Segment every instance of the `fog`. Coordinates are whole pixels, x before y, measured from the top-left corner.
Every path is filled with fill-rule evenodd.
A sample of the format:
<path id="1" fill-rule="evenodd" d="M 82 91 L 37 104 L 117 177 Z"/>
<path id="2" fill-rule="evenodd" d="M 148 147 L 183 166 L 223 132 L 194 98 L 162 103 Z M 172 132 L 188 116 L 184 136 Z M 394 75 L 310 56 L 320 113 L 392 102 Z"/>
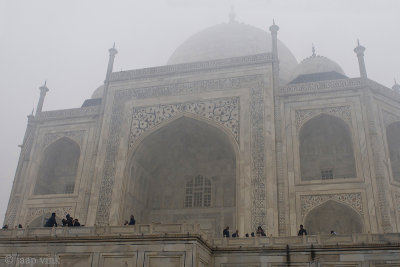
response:
<path id="1" fill-rule="evenodd" d="M 278 37 L 289 48 L 299 61 L 311 55 L 311 43 L 315 45 L 317 54 L 328 57 L 338 63 L 349 77 L 355 77 L 359 75 L 356 55 L 353 51 L 357 39 L 366 47 L 365 60 L 369 78 L 389 87 L 393 85 L 394 76 L 400 81 L 400 0 L 254 0 L 150 0 L 146 1 L 126 0 L 105 1 L 95 0 L 80 1 L 76 0 L 65 1 L 45 0 L 0 0 L 0 87 L 2 95 L 0 99 L 0 120 L 2 128 L 0 143 L 0 176 L 2 184 L 0 188 L 0 218 L 4 218 L 20 151 L 18 147 L 22 142 L 28 116 L 36 106 L 39 96 L 39 88 L 46 79 L 49 90 L 42 110 L 49 110 L 79 107 L 104 81 L 108 57 L 108 50 L 115 41 L 118 52 L 114 67 L 114 71 L 164 65 L 172 53 L 185 39 L 204 28 L 228 21 L 230 6 L 234 4 L 237 21 L 268 30 L 273 18 L 280 27 Z"/>

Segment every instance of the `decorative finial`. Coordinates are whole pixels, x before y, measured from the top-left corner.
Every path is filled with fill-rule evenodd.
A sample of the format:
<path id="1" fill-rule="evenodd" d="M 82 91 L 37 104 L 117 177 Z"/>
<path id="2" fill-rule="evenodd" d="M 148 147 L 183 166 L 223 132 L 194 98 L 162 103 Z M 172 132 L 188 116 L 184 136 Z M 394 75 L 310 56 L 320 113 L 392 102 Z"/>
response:
<path id="1" fill-rule="evenodd" d="M 273 25 L 275 25 L 275 21 L 273 17 Z"/>
<path id="2" fill-rule="evenodd" d="M 400 92 L 400 86 L 397 82 L 395 77 L 394 80 L 394 85 L 392 87 L 393 90 L 398 93 Z"/>
<path id="3" fill-rule="evenodd" d="M 34 113 L 34 109 L 33 107 L 31 114 L 32 116 Z"/>
<path id="4" fill-rule="evenodd" d="M 47 80 L 45 80 L 44 85 L 45 87 L 47 83 Z"/>
<path id="5" fill-rule="evenodd" d="M 113 44 L 113 49 L 115 49 L 115 41 Z"/>
<path id="6" fill-rule="evenodd" d="M 312 42 L 312 56 L 315 57 L 316 55 L 316 53 L 314 52 L 316 52 L 314 44 Z"/>
<path id="7" fill-rule="evenodd" d="M 357 39 L 357 45 L 360 46 L 360 42 L 358 38 Z"/>
<path id="8" fill-rule="evenodd" d="M 229 16 L 229 22 L 232 23 L 236 21 L 235 18 L 236 20 L 236 16 L 233 3 L 231 3 L 231 6 Z"/>

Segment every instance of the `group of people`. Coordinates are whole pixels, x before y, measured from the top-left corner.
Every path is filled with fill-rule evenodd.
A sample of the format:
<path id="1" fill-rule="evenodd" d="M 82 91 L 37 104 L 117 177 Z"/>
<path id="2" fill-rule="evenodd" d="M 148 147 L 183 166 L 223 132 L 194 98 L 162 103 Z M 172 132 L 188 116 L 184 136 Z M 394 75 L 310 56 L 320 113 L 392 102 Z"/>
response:
<path id="1" fill-rule="evenodd" d="M 4 230 L 8 229 L 8 225 L 6 224 L 1 228 Z M 18 228 L 23 228 L 21 224 L 18 224 Z"/>
<path id="2" fill-rule="evenodd" d="M 266 236 L 266 234 L 264 230 L 261 226 L 258 226 L 256 233 L 252 232 L 250 235 L 247 233 L 246 232 L 245 237 Z M 230 237 L 229 226 L 227 226 L 223 231 L 223 237 Z M 231 237 L 236 238 L 234 237 L 239 237 L 239 231 L 237 230 L 233 233 Z"/>
<path id="3" fill-rule="evenodd" d="M 266 236 L 266 234 L 264 230 L 261 226 L 258 226 L 256 233 L 256 235 L 253 231 L 250 235 L 252 237 L 258 236 L 259 237 Z M 300 236 L 307 235 L 307 231 L 302 224 L 301 226 L 300 224 L 300 228 L 298 232 L 298 236 Z M 223 231 L 223 237 L 230 237 L 229 226 L 227 226 Z M 239 232 L 237 229 L 232 235 L 232 237 L 239 237 Z M 335 231 L 331 230 L 330 234 L 332 235 L 336 235 L 337 234 Z M 245 237 L 249 237 L 249 234 L 247 233 L 246 232 Z"/>
<path id="4" fill-rule="evenodd" d="M 67 214 L 65 219 L 62 219 L 62 226 L 81 226 L 80 223 L 77 218 L 73 219 L 70 215 L 71 214 Z"/>
<path id="5" fill-rule="evenodd" d="M 126 220 L 124 224 L 125 225 L 135 225 L 136 222 L 134 216 L 132 215 L 131 214 L 129 222 Z"/>
<path id="6" fill-rule="evenodd" d="M 67 214 L 65 219 L 62 219 L 62 226 L 74 227 L 75 226 L 82 226 L 77 218 L 73 219 L 74 218 L 69 215 L 71 214 Z M 57 227 L 56 214 L 57 213 L 52 213 L 50 218 L 48 219 L 47 220 L 44 226 L 45 227 Z"/>

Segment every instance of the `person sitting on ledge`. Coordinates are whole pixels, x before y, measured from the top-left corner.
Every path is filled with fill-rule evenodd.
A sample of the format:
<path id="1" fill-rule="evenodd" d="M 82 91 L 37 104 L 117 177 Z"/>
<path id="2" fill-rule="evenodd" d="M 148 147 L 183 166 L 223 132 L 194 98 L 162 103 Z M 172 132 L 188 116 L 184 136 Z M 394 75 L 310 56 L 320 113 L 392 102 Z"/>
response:
<path id="1" fill-rule="evenodd" d="M 72 217 L 71 218 L 70 214 L 67 214 L 66 216 L 66 220 L 67 226 L 74 226 L 74 221 Z"/>
<path id="2" fill-rule="evenodd" d="M 18 224 L 18 228 L 22 229 L 23 228 L 22 224 Z"/>
<path id="3" fill-rule="evenodd" d="M 81 226 L 77 218 L 75 218 L 74 221 L 73 226 Z"/>
<path id="4" fill-rule="evenodd" d="M 53 227 L 53 226 L 57 227 L 56 217 L 56 213 L 52 213 L 51 217 L 47 220 L 44 226 L 45 227 Z"/>
<path id="5" fill-rule="evenodd" d="M 305 230 L 303 225 L 300 225 L 300 229 L 298 233 L 298 236 L 308 235 L 307 234 L 306 228 Z"/>
<path id="6" fill-rule="evenodd" d="M 253 231 L 251 234 L 251 237 L 255 237 L 255 235 Z"/>
<path id="7" fill-rule="evenodd" d="M 266 236 L 266 235 L 262 227 L 260 226 L 258 226 L 256 234 L 258 235 L 256 236 Z"/>
<path id="8" fill-rule="evenodd" d="M 229 230 L 229 226 L 227 226 L 223 231 L 223 237 L 228 237 L 229 239 L 230 235 Z"/>
<path id="9" fill-rule="evenodd" d="M 135 225 L 135 220 L 133 215 L 131 215 L 130 218 L 129 224 L 127 225 Z"/>
<path id="10" fill-rule="evenodd" d="M 8 225 L 7 224 L 3 226 L 2 229 L 5 229 L 3 230 L 8 229 Z"/>
<path id="11" fill-rule="evenodd" d="M 235 233 L 232 234 L 232 237 L 239 237 L 239 231 L 237 230 L 236 229 Z"/>
<path id="12" fill-rule="evenodd" d="M 333 236 L 337 235 L 337 234 L 333 229 L 332 231 L 331 229 L 330 234 Z"/>
<path id="13" fill-rule="evenodd" d="M 126 220 L 125 219 L 124 226 L 125 226 L 129 224 L 130 223 Z"/>

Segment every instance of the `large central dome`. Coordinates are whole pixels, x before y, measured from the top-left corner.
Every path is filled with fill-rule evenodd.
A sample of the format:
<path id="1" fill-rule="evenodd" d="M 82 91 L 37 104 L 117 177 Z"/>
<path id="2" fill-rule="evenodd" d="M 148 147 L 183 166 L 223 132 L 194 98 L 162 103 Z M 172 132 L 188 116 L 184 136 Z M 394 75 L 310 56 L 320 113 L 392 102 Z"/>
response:
<path id="1" fill-rule="evenodd" d="M 176 64 L 225 58 L 243 56 L 262 53 L 271 52 L 272 48 L 271 37 L 270 33 L 252 26 L 233 21 L 228 23 L 219 24 L 201 31 L 190 37 L 181 45 L 177 48 L 166 64 Z M 291 72 L 297 67 L 297 61 L 291 52 L 283 43 L 278 40 L 278 51 L 280 63 L 280 78 L 288 82 Z"/>

